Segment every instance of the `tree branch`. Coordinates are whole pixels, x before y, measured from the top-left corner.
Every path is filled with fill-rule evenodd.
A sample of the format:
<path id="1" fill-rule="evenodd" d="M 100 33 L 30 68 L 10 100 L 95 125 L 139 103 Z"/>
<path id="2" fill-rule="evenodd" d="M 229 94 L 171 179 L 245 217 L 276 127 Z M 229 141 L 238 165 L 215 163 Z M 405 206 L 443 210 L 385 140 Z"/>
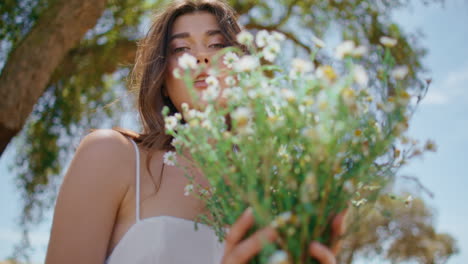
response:
<path id="1" fill-rule="evenodd" d="M 277 28 L 282 27 L 289 19 L 292 13 L 294 7 L 298 1 L 299 0 L 293 0 L 293 1 L 288 7 L 288 9 L 285 15 L 282 17 L 277 25 Z"/>
<path id="2" fill-rule="evenodd" d="M 255 29 L 262 30 L 275 31 L 279 32 L 283 34 L 297 45 L 304 49 L 309 53 L 313 52 L 312 51 L 310 47 L 300 41 L 293 33 L 285 31 L 276 27 L 276 25 L 272 26 L 273 25 L 267 26 L 260 25 L 258 24 L 250 23 L 246 25 L 245 26 L 246 29 Z"/>
<path id="3" fill-rule="evenodd" d="M 107 0 L 57 0 L 44 12 L 31 30 L 10 54 L 0 77 L 0 136 L 0 156 L 9 142 L 22 128 L 33 107 L 46 88 L 54 71 L 71 48 L 77 45 L 86 32 L 95 25 L 105 8 Z"/>

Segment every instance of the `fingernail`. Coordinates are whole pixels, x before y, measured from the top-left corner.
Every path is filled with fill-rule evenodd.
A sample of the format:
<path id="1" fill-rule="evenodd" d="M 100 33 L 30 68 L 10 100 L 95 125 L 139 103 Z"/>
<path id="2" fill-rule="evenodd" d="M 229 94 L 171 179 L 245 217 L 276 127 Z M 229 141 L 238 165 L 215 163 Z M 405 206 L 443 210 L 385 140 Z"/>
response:
<path id="1" fill-rule="evenodd" d="M 245 216 L 249 216 L 253 215 L 253 211 L 252 207 L 248 207 L 245 211 L 245 213 L 244 211 Z"/>

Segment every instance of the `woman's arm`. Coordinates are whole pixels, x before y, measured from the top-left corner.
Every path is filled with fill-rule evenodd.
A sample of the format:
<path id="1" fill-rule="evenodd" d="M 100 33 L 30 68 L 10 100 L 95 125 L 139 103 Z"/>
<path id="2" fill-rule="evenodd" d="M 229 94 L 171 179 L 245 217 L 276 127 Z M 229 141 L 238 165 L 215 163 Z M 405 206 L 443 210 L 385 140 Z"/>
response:
<path id="1" fill-rule="evenodd" d="M 127 138 L 115 131 L 109 130 L 98 130 L 91 133 L 84 138 L 77 150 L 61 186 L 55 209 L 52 228 L 46 259 L 46 264 L 72 263 L 103 264 L 105 259 L 117 212 L 120 204 L 134 177 L 135 160 L 133 148 Z"/>

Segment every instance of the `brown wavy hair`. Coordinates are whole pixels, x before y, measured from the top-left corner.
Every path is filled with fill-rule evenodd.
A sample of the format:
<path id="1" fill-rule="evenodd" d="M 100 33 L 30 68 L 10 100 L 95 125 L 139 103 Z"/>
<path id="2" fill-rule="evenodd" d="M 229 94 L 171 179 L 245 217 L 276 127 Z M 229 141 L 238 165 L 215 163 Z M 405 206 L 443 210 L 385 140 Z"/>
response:
<path id="1" fill-rule="evenodd" d="M 138 133 L 120 128 L 113 128 L 124 135 L 131 138 L 150 153 L 146 162 L 147 168 L 149 171 L 149 164 L 153 151 L 150 150 L 174 150 L 171 144 L 172 136 L 166 134 L 164 130 L 164 119 L 161 112 L 164 106 L 169 107 L 171 115 L 178 111 L 168 96 L 164 96 L 163 89 L 165 75 L 168 64 L 169 44 L 171 29 L 175 21 L 179 16 L 196 12 L 203 11 L 209 12 L 215 16 L 227 45 L 232 46 L 237 46 L 243 48 L 236 40 L 236 35 L 242 30 L 237 21 L 238 15 L 232 7 L 226 2 L 222 0 L 182 0 L 178 1 L 173 1 L 161 11 L 157 13 L 147 34 L 138 44 L 135 64 L 130 76 L 130 83 L 132 90 L 137 92 L 138 96 L 137 101 L 137 105 L 143 127 L 143 131 Z"/>

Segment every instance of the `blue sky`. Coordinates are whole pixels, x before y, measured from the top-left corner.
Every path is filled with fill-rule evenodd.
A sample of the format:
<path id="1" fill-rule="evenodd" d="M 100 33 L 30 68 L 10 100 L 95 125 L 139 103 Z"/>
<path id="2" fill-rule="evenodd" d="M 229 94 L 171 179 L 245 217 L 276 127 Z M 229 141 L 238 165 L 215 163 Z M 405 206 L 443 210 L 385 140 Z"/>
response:
<path id="1" fill-rule="evenodd" d="M 428 74 L 433 80 L 429 93 L 410 123 L 410 135 L 414 138 L 435 140 L 438 146 L 437 153 L 428 153 L 421 159 L 415 159 L 402 171 L 406 175 L 417 176 L 436 196 L 428 200 L 429 204 L 437 210 L 436 227 L 439 232 L 448 232 L 456 238 L 461 252 L 449 260 L 447 264 L 459 264 L 468 263 L 468 209 L 468 175 L 467 171 L 468 155 L 468 26 L 468 1 L 460 0 L 447 0 L 445 6 L 435 5 L 427 7 L 416 2 L 411 10 L 401 10 L 394 14 L 395 20 L 407 31 L 421 29 L 425 36 L 423 43 L 428 49 L 429 53 L 424 62 L 430 70 Z M 8 168 L 15 156 L 11 145 L 0 159 L 0 206 L 2 213 L 0 220 L 0 261 L 11 253 L 13 245 L 20 237 L 16 224 L 20 208 L 20 198 L 16 190 L 13 177 Z M 32 243 L 36 248 L 32 258 L 34 262 L 41 263 L 44 258 L 51 221 L 50 212 L 46 221 L 31 233 Z"/>

